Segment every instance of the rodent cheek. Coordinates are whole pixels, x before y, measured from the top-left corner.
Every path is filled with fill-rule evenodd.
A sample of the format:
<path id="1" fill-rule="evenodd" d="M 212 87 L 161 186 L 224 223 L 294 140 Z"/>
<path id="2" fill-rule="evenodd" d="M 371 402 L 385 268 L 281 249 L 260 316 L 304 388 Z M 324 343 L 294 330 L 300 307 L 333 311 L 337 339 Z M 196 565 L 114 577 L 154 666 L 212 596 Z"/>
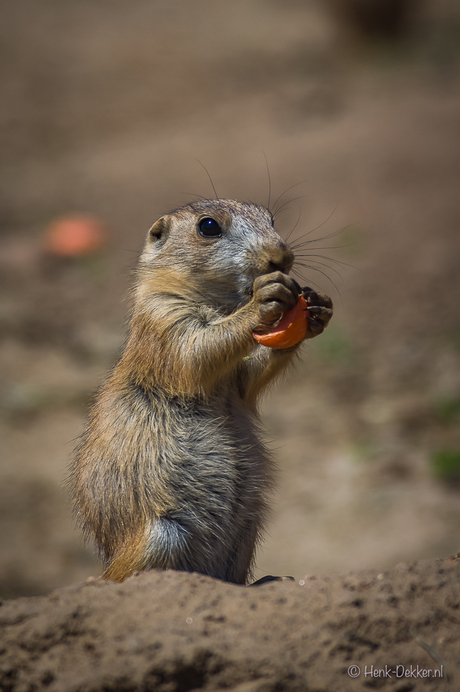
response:
<path id="1" fill-rule="evenodd" d="M 140 258 L 140 263 L 146 265 L 151 264 L 157 260 L 161 254 L 161 248 L 157 244 L 147 243 L 144 249 Z"/>
<path id="2" fill-rule="evenodd" d="M 269 255 L 262 249 L 261 250 L 248 252 L 245 259 L 244 266 L 244 272 L 247 278 L 253 283 L 255 279 L 259 276 L 270 273 L 273 271 L 271 264 Z"/>
<path id="3" fill-rule="evenodd" d="M 252 280 L 247 278 L 245 255 L 231 246 L 222 247 L 223 243 L 220 247 L 213 247 L 214 251 L 203 264 L 198 272 L 194 272 L 193 277 L 201 286 L 206 285 L 207 289 L 211 288 L 214 298 L 226 304 L 230 303 L 235 307 L 243 301 L 247 296 L 245 289 L 248 284 L 252 287 Z"/>

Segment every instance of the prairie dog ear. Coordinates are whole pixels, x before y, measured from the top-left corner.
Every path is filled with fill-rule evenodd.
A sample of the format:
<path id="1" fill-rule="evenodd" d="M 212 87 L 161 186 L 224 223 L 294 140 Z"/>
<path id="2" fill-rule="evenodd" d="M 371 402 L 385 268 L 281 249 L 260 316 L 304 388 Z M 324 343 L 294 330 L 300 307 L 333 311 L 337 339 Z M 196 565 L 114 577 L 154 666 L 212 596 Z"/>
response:
<path id="1" fill-rule="evenodd" d="M 164 241 L 169 231 L 171 223 L 169 216 L 163 216 L 153 224 L 149 231 L 148 236 L 148 240 L 155 243 L 162 240 Z"/>

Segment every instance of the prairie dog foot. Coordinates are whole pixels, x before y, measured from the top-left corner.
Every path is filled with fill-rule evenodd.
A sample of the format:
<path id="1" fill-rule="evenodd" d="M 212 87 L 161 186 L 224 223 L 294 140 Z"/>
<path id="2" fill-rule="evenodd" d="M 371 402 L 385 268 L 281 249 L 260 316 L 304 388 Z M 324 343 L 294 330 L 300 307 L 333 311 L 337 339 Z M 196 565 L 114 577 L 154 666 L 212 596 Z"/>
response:
<path id="1" fill-rule="evenodd" d="M 321 294 L 308 287 L 301 288 L 301 293 L 308 305 L 309 317 L 309 323 L 306 338 L 313 338 L 322 333 L 328 324 L 333 314 L 333 304 L 331 298 L 325 294 Z"/>
<path id="2" fill-rule="evenodd" d="M 254 282 L 254 292 L 253 299 L 257 317 L 257 324 L 252 331 L 264 333 L 276 323 L 282 316 L 285 311 L 291 309 L 296 303 L 298 296 L 298 285 L 294 280 L 284 273 L 280 271 L 274 272 L 257 277 Z"/>
<path id="3" fill-rule="evenodd" d="M 274 581 L 295 581 L 294 577 L 290 576 L 279 576 L 267 575 L 263 577 L 248 585 L 251 586 L 258 586 Z"/>

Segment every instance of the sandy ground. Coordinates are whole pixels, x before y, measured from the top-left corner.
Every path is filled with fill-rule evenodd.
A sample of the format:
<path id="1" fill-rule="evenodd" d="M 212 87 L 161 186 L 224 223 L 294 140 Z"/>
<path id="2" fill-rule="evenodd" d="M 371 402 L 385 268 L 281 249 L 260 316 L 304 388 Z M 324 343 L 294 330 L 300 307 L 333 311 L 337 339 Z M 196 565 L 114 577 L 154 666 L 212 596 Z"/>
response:
<path id="1" fill-rule="evenodd" d="M 268 573 L 304 576 L 366 569 L 389 570 L 400 562 L 449 557 L 460 548 L 460 275 L 460 159 L 459 20 L 452 3 L 428 4 L 406 43 L 369 48 L 348 43 L 318 2 L 251 1 L 227 3 L 137 0 L 132 4 L 22 0 L 3 4 L 0 32 L 2 46 L 0 256 L 0 591 L 5 598 L 43 594 L 99 574 L 99 566 L 74 529 L 64 486 L 67 461 L 82 427 L 89 397 L 116 356 L 123 340 L 130 275 L 150 224 L 163 213 L 199 195 L 214 195 L 201 161 L 209 171 L 219 195 L 268 203 L 269 189 L 264 155 L 271 171 L 271 199 L 293 200 L 276 220 L 280 234 L 296 239 L 309 232 L 310 268 L 298 268 L 305 281 L 332 295 L 337 310 L 327 333 L 304 348 L 302 362 L 262 402 L 263 419 L 280 468 L 269 533 L 258 557 L 258 577 Z M 53 262 L 42 253 L 44 228 L 57 216 L 76 211 L 98 214 L 111 228 L 111 244 L 104 255 L 87 261 Z"/>
<path id="2" fill-rule="evenodd" d="M 171 692 L 230 690 L 241 692 L 353 692 L 379 688 L 396 692 L 423 691 L 453 692 L 458 689 L 460 670 L 458 639 L 460 624 L 460 564 L 458 560 L 403 564 L 391 572 L 368 571 L 322 577 L 312 576 L 298 582 L 276 582 L 253 588 L 235 586 L 195 574 L 172 572 L 151 572 L 132 577 L 122 584 L 93 580 L 77 586 L 57 590 L 48 596 L 6 601 L 0 609 L 1 642 L 0 647 L 0 687 L 5 692 L 28 690 L 55 692 Z"/>

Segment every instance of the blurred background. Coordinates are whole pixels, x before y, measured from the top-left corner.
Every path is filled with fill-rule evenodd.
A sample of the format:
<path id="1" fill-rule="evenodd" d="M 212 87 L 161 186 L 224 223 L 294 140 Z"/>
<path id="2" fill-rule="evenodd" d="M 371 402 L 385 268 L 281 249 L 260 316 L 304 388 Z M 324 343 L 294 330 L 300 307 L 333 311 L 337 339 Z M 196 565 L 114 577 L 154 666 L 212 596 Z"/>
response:
<path id="1" fill-rule="evenodd" d="M 74 527 L 65 487 L 68 460 L 83 425 L 90 396 L 116 358 L 123 340 L 133 270 L 148 227 L 162 214 L 201 195 L 214 196 L 205 165 L 219 196 L 266 203 L 280 196 L 277 228 L 282 236 L 308 241 L 302 282 L 329 294 L 335 302 L 335 318 L 323 336 L 306 345 L 296 369 L 264 397 L 262 414 L 280 473 L 268 535 L 258 557 L 258 577 L 268 573 L 296 576 L 364 568 L 384 569 L 415 559 L 446 557 L 460 550 L 460 12 L 457 0 L 234 0 L 223 4 L 206 0 L 78 0 L 19 0 L 1 4 L 0 337 L 0 592 L 5 597 L 40 594 L 100 573 L 98 564 Z"/>

